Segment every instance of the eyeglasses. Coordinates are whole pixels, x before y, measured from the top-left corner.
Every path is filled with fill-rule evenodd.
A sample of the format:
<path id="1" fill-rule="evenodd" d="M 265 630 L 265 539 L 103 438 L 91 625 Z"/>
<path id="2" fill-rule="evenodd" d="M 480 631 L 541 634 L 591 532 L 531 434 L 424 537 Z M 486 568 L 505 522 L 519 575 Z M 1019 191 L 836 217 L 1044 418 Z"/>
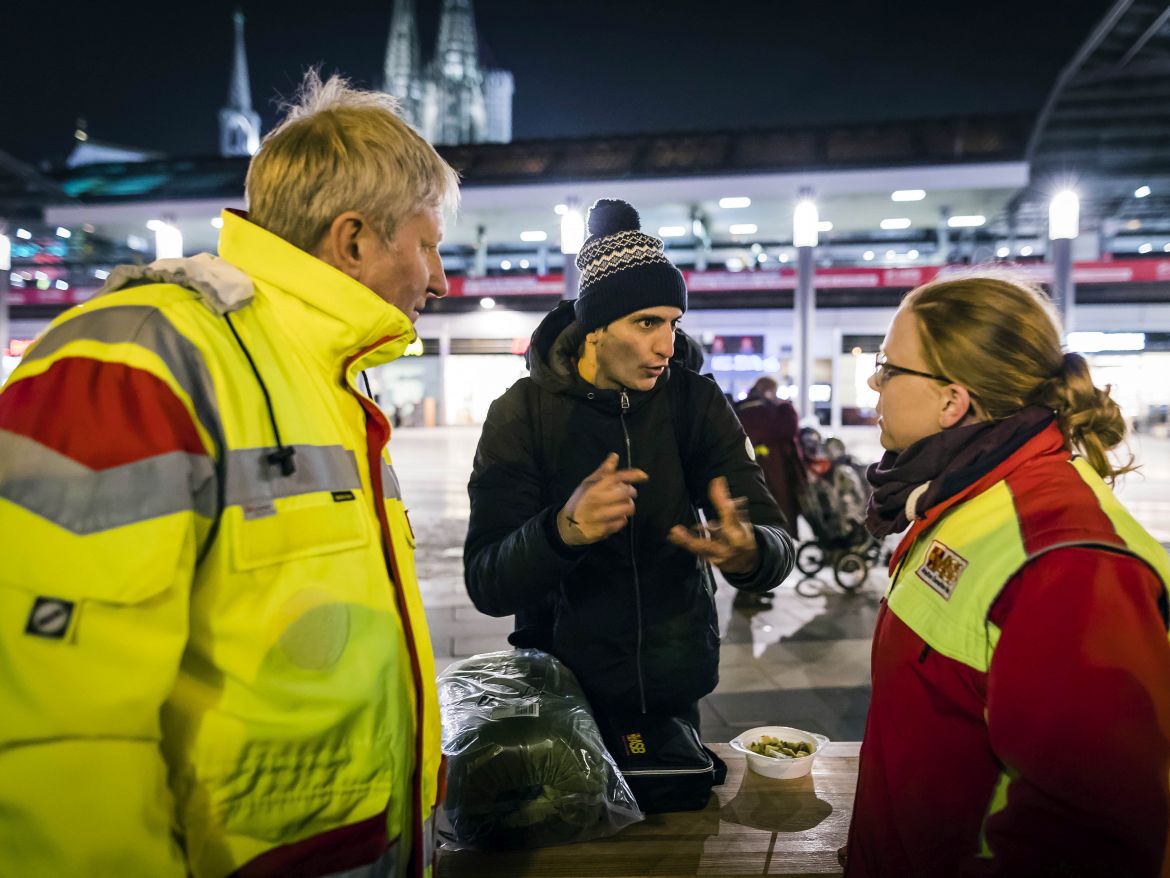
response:
<path id="1" fill-rule="evenodd" d="M 949 378 L 939 375 L 899 366 L 888 362 L 883 354 L 878 353 L 875 357 L 874 379 L 879 388 L 884 386 L 893 378 L 902 374 L 918 376 L 948 384 L 953 383 Z"/>

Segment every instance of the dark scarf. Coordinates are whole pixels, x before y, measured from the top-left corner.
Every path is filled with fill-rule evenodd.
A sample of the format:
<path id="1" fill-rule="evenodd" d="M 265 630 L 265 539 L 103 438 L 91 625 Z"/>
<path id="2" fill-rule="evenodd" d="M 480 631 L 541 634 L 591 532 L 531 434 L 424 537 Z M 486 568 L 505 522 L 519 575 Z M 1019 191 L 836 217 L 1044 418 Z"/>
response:
<path id="1" fill-rule="evenodd" d="M 1050 410 L 1037 406 L 1029 406 L 1002 420 L 980 422 L 948 429 L 919 440 L 901 452 L 888 451 L 879 462 L 868 467 L 867 478 L 874 489 L 868 504 L 866 524 L 871 533 L 880 538 L 904 530 L 911 522 L 906 510 L 907 501 L 914 490 L 926 484 L 926 489 L 914 502 L 915 517 L 973 484 L 1005 460 L 1053 421 L 1054 415 Z"/>

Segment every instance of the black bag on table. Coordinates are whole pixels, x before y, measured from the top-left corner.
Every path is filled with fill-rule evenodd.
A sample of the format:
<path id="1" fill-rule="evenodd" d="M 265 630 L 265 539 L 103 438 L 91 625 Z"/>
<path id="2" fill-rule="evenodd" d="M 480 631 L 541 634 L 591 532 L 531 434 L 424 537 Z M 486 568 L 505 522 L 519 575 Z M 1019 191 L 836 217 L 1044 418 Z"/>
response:
<path id="1" fill-rule="evenodd" d="M 698 732 L 690 722 L 680 717 L 649 714 L 597 717 L 607 747 L 643 812 L 648 813 L 701 810 L 708 804 L 712 788 L 725 782 L 727 769 L 724 762 L 701 742 Z"/>

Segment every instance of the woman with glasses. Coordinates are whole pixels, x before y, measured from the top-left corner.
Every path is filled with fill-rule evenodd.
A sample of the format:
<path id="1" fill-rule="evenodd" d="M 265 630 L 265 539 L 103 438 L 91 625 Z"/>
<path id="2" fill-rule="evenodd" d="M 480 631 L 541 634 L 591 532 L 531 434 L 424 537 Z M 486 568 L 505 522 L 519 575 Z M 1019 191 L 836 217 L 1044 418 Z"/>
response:
<path id="1" fill-rule="evenodd" d="M 1170 815 L 1170 642 L 1167 635 L 1170 565 L 1166 551 L 1121 506 L 1108 485 L 1133 467 L 1110 456 L 1125 436 L 1125 422 L 1108 389 L 1096 388 L 1083 357 L 1062 351 L 1059 324 L 1043 292 L 1004 276 L 972 276 L 935 282 L 908 293 L 890 326 L 869 385 L 880 394 L 877 408 L 885 456 L 868 473 L 874 488 L 866 523 L 877 537 L 907 531 L 891 563 L 891 582 L 878 615 L 872 654 L 872 697 L 863 744 L 846 867 L 846 876 L 1166 875 Z"/>

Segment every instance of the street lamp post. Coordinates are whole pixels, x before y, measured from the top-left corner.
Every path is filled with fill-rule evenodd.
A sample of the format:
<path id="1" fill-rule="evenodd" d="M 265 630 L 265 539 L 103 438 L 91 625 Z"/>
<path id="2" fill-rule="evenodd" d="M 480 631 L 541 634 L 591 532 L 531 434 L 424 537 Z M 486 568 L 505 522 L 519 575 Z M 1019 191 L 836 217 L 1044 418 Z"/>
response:
<path id="1" fill-rule="evenodd" d="M 576 198 L 569 198 L 566 202 L 567 208 L 561 217 L 561 235 L 560 248 L 564 258 L 563 274 L 564 286 L 563 298 L 567 300 L 576 299 L 578 294 L 579 272 L 574 259 L 584 243 L 585 233 L 585 221 L 578 207 Z"/>
<path id="2" fill-rule="evenodd" d="M 1052 293 L 1062 320 L 1063 328 L 1066 334 L 1074 331 L 1075 307 L 1075 285 L 1072 274 L 1073 256 L 1073 243 L 1079 233 L 1079 198 L 1073 190 L 1062 190 L 1052 197 L 1049 207 L 1049 259 L 1053 266 Z"/>
<path id="3" fill-rule="evenodd" d="M 814 361 L 812 343 L 816 297 L 814 278 L 814 251 L 818 243 L 818 224 L 819 218 L 817 208 L 809 193 L 804 193 L 804 197 L 796 205 L 793 217 L 794 236 L 793 241 L 797 251 L 797 285 L 794 305 L 795 309 L 798 373 L 799 410 L 803 418 L 815 413 L 810 394 Z"/>

